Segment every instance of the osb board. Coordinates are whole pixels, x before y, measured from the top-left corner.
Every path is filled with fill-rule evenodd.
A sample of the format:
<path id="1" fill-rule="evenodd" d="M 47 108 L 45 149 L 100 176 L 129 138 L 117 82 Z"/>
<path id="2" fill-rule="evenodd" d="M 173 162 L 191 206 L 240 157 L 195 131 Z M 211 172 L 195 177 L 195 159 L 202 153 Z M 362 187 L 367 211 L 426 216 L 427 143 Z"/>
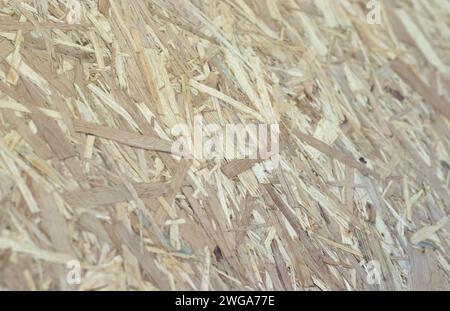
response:
<path id="1" fill-rule="evenodd" d="M 2 0 L 0 6 L 0 285 L 4 290 L 114 290 L 238 290 L 366 290 L 450 289 L 448 224 L 450 168 L 449 43 L 450 2 L 446 0 L 410 1 L 384 1 L 380 25 L 367 23 L 366 0 L 223 0 L 81 1 L 80 25 L 69 11 L 68 0 Z M 270 171 L 264 163 L 248 160 L 176 160 L 168 153 L 173 139 L 170 130 L 177 123 L 191 124 L 195 115 L 202 115 L 209 123 L 280 123 L 281 132 L 280 168 Z M 81 263 L 81 284 L 67 284 L 67 262 L 75 259 Z M 379 285 L 366 281 L 369 262 L 378 262 L 382 274 Z"/>

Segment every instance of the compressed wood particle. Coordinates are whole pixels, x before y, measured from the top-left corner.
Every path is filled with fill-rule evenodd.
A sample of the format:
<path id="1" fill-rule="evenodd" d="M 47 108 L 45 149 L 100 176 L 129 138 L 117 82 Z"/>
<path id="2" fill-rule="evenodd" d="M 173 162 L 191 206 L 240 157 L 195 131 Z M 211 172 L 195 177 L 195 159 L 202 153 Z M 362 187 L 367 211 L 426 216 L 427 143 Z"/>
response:
<path id="1" fill-rule="evenodd" d="M 0 290 L 449 290 L 450 112 L 449 1 L 384 1 L 346 0 L 151 0 L 45 0 L 0 1 Z M 180 126 L 188 131 L 185 142 L 195 141 L 194 129 L 198 122 L 207 130 L 203 142 L 230 125 L 245 125 L 243 150 L 265 135 L 251 131 L 252 126 L 277 125 L 277 144 L 267 143 L 262 147 L 278 147 L 276 157 L 239 157 L 229 152 L 209 158 L 173 151 Z"/>

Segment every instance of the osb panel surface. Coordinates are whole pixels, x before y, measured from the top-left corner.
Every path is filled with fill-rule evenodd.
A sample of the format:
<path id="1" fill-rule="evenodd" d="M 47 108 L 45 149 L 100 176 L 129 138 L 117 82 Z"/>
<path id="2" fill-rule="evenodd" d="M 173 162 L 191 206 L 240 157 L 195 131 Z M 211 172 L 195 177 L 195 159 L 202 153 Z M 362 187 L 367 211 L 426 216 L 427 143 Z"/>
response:
<path id="1" fill-rule="evenodd" d="M 384 1 L 380 25 L 367 23 L 366 0 L 223 0 L 81 1 L 80 25 L 69 12 L 68 0 L 2 0 L 0 6 L 0 285 L 3 290 L 46 290 L 50 289 L 111 290 L 231 290 L 364 290 L 449 289 L 448 232 L 450 149 L 449 67 L 450 61 L 450 2 L 446 0 Z M 170 156 L 171 128 L 177 124 L 189 124 L 200 114 L 209 123 L 227 124 L 276 123 L 280 124 L 280 166 L 271 171 L 266 162 L 246 160 L 180 160 Z M 81 263 L 81 284 L 68 284 L 66 262 L 75 259 Z M 381 275 L 380 284 L 368 284 L 365 263 L 377 262 Z"/>

